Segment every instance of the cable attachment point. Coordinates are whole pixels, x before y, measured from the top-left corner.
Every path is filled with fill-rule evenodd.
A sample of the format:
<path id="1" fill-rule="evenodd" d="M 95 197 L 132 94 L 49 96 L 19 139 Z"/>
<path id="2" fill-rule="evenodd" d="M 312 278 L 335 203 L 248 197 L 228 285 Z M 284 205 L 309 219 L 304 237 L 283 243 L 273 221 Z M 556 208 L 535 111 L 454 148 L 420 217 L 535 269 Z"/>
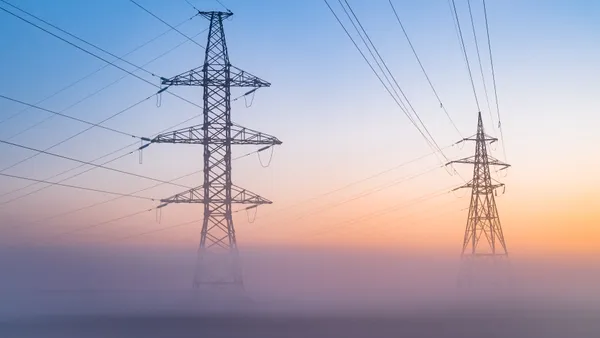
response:
<path id="1" fill-rule="evenodd" d="M 261 148 L 257 150 L 257 156 L 262 167 L 265 168 L 269 167 L 273 158 L 274 151 L 274 147 L 273 145 L 269 145 Z M 266 165 L 264 164 L 260 155 L 260 151 L 261 152 L 266 150 L 270 148 L 271 149 L 271 153 L 270 153 L 268 161 Z"/>
<path id="2" fill-rule="evenodd" d="M 244 95 L 245 106 L 246 108 L 250 108 L 252 105 L 254 101 L 255 95 L 255 93 L 258 88 L 256 88 L 248 92 Z M 251 93 L 252 95 L 250 101 L 250 103 L 248 103 L 247 96 Z"/>
<path id="3" fill-rule="evenodd" d="M 244 99 L 246 108 L 250 108 L 252 106 L 255 96 L 255 92 L 260 88 L 255 88 L 239 96 L 232 100 L 232 102 L 237 100 L 243 97 Z M 250 102 L 251 103 L 248 103 L 247 96 L 252 94 L 252 96 Z"/>
<path id="4" fill-rule="evenodd" d="M 508 168 L 510 167 L 504 167 L 499 169 L 495 172 L 497 173 L 499 177 L 504 178 L 506 178 L 508 175 Z M 501 175 L 498 173 L 503 172 L 504 172 L 504 175 Z"/>
<path id="5" fill-rule="evenodd" d="M 462 195 L 457 194 L 457 192 L 458 190 L 462 190 L 463 189 L 455 189 L 451 190 L 451 191 L 455 198 L 460 199 L 465 197 L 466 193 L 467 192 L 463 190 L 463 195 L 462 193 Z"/>
<path id="6" fill-rule="evenodd" d="M 254 205 L 246 208 L 245 208 L 248 219 L 248 223 L 252 224 L 255 222 L 257 215 L 258 209 L 258 205 Z M 251 209 L 255 209 L 254 214 L 251 218 L 250 214 L 249 210 L 251 210 Z"/>

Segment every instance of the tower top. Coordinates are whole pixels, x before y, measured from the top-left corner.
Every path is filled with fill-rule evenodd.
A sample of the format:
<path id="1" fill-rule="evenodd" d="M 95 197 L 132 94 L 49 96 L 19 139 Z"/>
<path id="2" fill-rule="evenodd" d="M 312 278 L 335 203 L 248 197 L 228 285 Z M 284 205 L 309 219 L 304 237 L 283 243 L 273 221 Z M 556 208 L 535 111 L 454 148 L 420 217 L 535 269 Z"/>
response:
<path id="1" fill-rule="evenodd" d="M 207 19 L 212 20 L 210 19 L 214 16 L 218 16 L 222 18 L 220 19 L 226 19 L 233 15 L 233 13 L 232 12 L 228 10 L 227 12 L 217 11 L 200 11 L 199 10 L 198 15 L 205 17 Z"/>

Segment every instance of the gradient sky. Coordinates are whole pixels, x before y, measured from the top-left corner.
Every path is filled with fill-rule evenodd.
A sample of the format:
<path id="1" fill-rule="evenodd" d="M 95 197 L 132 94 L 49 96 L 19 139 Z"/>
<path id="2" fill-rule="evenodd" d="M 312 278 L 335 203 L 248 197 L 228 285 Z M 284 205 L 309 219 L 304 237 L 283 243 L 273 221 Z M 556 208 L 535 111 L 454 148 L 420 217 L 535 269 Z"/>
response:
<path id="1" fill-rule="evenodd" d="M 392 101 L 322 1 L 225 1 L 235 14 L 225 27 L 232 64 L 271 82 L 273 87 L 259 90 L 250 109 L 240 100 L 233 104 L 233 121 L 276 136 L 284 142 L 275 151 L 271 166 L 263 170 L 255 155 L 234 162 L 234 182 L 276 202 L 259 208 L 255 223 L 250 224 L 245 213 L 236 214 L 236 227 L 241 248 L 255 245 L 346 246 L 390 247 L 406 250 L 443 250 L 459 253 L 469 200 L 468 192 L 444 193 L 462 182 L 441 168 L 421 174 L 440 165 L 433 155 L 327 196 L 320 195 L 431 153 L 424 140 Z M 600 183 L 597 173 L 600 161 L 595 148 L 600 142 L 598 108 L 600 5 L 597 1 L 491 1 L 487 2 L 507 160 L 513 166 L 501 180 L 507 184 L 506 193 L 497 199 L 509 251 L 515 254 L 542 254 L 550 252 L 598 252 L 600 205 L 596 196 Z M 103 66 L 103 62 L 0 11 L 2 81 L 0 94 L 34 103 Z M 464 137 L 475 133 L 477 111 L 447 1 L 393 1 L 420 57 L 445 105 Z M 128 1 L 21 0 L 19 6 L 121 57 L 169 28 Z M 124 199 L 26 227 L 28 223 L 112 198 L 103 194 L 53 187 L 0 207 L 6 242 L 42 243 L 57 233 L 103 222 L 156 206 L 156 202 Z M 439 107 L 386 1 L 349 1 L 421 117 L 442 148 L 460 139 Z M 185 205 L 163 208 L 160 225 L 153 211 L 55 239 L 53 243 L 104 242 L 202 218 L 201 206 Z M 148 147 L 140 164 L 135 153 L 109 166 L 167 180 L 201 169 L 202 151 L 199 147 L 162 144 Z M 160 108 L 154 97 L 104 125 L 139 135 L 150 135 L 202 112 L 170 95 L 163 95 Z M 47 147 L 83 130 L 87 126 L 58 117 L 13 138 L 18 132 L 50 116 L 32 109 L 0 125 L 0 139 L 38 148 Z M 130 76 L 63 112 L 95 123 L 154 93 L 156 88 Z M 89 161 L 131 143 L 133 139 L 95 128 L 51 151 Z M 110 65 L 85 81 L 38 105 L 60 111 L 127 74 Z M 189 41 L 144 68 L 167 78 L 202 64 L 202 49 Z M 156 183 L 97 169 L 64 183 L 130 193 Z M 195 248 L 199 235 L 199 224 L 192 224 L 157 233 L 117 242 L 121 245 L 172 245 Z M 458 7 L 488 134 L 498 135 L 496 111 L 492 121 L 484 98 L 465 1 L 458 0 Z M 42 155 L 5 172 L 44 180 L 78 164 Z M 195 11 L 183 0 L 138 0 L 141 4 L 174 26 L 193 16 Z M 139 66 L 186 40 L 173 31 L 125 58 Z M 3 144 L 0 168 L 4 168 L 32 154 Z M 192 37 L 207 28 L 207 21 L 197 16 L 179 28 Z M 162 199 L 183 189 L 167 186 L 145 191 L 143 195 Z M 448 158 L 471 156 L 473 145 L 446 148 Z M 172 88 L 174 92 L 200 104 L 200 89 Z M 24 108 L 0 99 L 1 120 Z M 1 194 L 30 183 L 7 178 L 1 178 Z M 485 33 L 480 1 L 473 1 L 478 35 Z M 214 1 L 189 0 L 200 9 L 223 9 Z M 491 95 L 488 54 L 483 48 L 484 70 Z M 179 183 L 190 186 L 201 185 L 200 173 Z M 387 188 L 346 203 L 340 203 L 383 186 Z M 138 75 L 158 84 L 159 79 L 138 71 Z M 504 160 L 501 144 L 491 155 Z M 0 197 L 2 202 L 34 189 Z M 463 166 L 459 172 L 468 179 L 472 169 Z M 419 202 L 419 198 L 439 193 L 438 197 Z M 256 149 L 235 149 L 236 156 Z M 206 35 L 201 34 L 195 39 L 204 46 Z M 390 184 L 415 175 L 420 175 L 400 184 Z"/>

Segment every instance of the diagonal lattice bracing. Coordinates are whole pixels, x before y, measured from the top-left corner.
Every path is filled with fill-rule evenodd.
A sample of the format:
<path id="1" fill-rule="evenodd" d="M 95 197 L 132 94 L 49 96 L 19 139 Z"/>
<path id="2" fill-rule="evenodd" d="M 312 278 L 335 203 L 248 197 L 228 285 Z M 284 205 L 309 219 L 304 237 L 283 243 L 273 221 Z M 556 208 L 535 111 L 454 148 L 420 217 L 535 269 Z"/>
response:
<path id="1" fill-rule="evenodd" d="M 224 144 L 228 141 L 235 145 L 241 145 L 245 144 L 252 145 L 278 145 L 282 143 L 276 137 L 247 128 L 235 125 L 231 126 L 231 137 L 229 140 L 225 138 L 222 130 L 211 128 L 212 132 L 207 139 L 204 136 L 204 125 L 195 125 L 197 126 L 188 127 L 164 133 L 157 136 L 150 141 L 153 143 L 173 143 L 196 144 L 203 144 L 206 142 L 216 144 Z M 223 131 L 226 126 L 222 126 Z"/>
<path id="2" fill-rule="evenodd" d="M 163 133 L 148 141 L 152 143 L 170 143 L 199 144 L 203 145 L 203 185 L 161 200 L 164 204 L 177 203 L 202 203 L 204 215 L 200 239 L 197 265 L 194 280 L 194 287 L 210 284 L 242 286 L 242 276 L 239 261 L 237 244 L 232 217 L 232 204 L 237 203 L 255 206 L 273 202 L 232 184 L 231 145 L 262 145 L 269 146 L 280 145 L 281 141 L 270 135 L 236 125 L 231 120 L 231 87 L 270 87 L 269 83 L 230 64 L 223 26 L 223 20 L 231 16 L 232 12 L 199 12 L 199 14 L 210 21 L 204 65 L 170 78 L 162 78 L 162 85 L 167 86 L 198 86 L 203 88 L 203 124 Z"/>
<path id="3" fill-rule="evenodd" d="M 460 277 L 460 279 L 472 280 L 473 261 L 479 258 L 494 261 L 499 257 L 508 258 L 508 252 L 495 200 L 496 190 L 504 185 L 493 180 L 490 173 L 490 166 L 495 166 L 504 169 L 510 166 L 490 156 L 487 151 L 487 144 L 498 140 L 485 134 L 481 116 L 479 112 L 477 132 L 474 137 L 464 139 L 461 141 L 474 141 L 476 145 L 475 155 L 470 157 L 450 162 L 450 163 L 473 164 L 473 179 L 457 189 L 466 188 L 471 188 L 471 198 L 466 227 L 463 241 L 461 257 L 463 258 L 463 266 L 466 264 L 470 266 L 462 269 L 465 275 Z"/>

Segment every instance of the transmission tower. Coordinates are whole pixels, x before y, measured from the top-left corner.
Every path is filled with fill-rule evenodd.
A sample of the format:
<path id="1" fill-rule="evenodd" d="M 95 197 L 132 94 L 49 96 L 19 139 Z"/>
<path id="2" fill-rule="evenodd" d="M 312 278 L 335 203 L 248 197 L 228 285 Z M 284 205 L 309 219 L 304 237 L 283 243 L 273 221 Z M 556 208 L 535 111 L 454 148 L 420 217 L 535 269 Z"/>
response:
<path id="1" fill-rule="evenodd" d="M 163 206 L 172 203 L 199 203 L 204 205 L 204 215 L 193 286 L 197 288 L 203 285 L 231 285 L 242 288 L 243 282 L 234 226 L 232 219 L 232 203 L 249 205 L 246 209 L 273 202 L 232 183 L 231 145 L 265 145 L 262 149 L 283 143 L 275 137 L 236 125 L 231 120 L 231 87 L 270 87 L 269 83 L 230 64 L 223 25 L 223 20 L 230 17 L 234 13 L 213 11 L 197 13 L 210 21 L 204 64 L 199 67 L 175 76 L 169 79 L 162 78 L 162 84 L 166 86 L 198 86 L 203 88 L 203 124 L 163 133 L 149 141 L 153 143 L 202 144 L 204 149 L 203 185 L 161 200 Z"/>
<path id="2" fill-rule="evenodd" d="M 495 264 L 500 259 L 507 261 L 508 253 L 495 200 L 497 190 L 505 185 L 492 179 L 490 172 L 490 166 L 498 166 L 502 171 L 510 166 L 490 156 L 487 151 L 487 145 L 498 141 L 496 139 L 485 134 L 481 116 L 479 111 L 478 118 L 477 132 L 475 136 L 464 139 L 458 142 L 472 141 L 476 143 L 475 155 L 448 163 L 449 164 L 458 163 L 474 165 L 472 180 L 462 186 L 454 189 L 471 188 L 471 198 L 467 222 L 464 237 L 461 256 L 462 264 L 459 280 L 460 285 L 466 283 L 471 284 L 475 276 L 473 276 L 475 266 L 482 266 L 481 262 L 491 261 Z M 494 269 L 494 266 L 487 265 L 488 268 Z"/>

